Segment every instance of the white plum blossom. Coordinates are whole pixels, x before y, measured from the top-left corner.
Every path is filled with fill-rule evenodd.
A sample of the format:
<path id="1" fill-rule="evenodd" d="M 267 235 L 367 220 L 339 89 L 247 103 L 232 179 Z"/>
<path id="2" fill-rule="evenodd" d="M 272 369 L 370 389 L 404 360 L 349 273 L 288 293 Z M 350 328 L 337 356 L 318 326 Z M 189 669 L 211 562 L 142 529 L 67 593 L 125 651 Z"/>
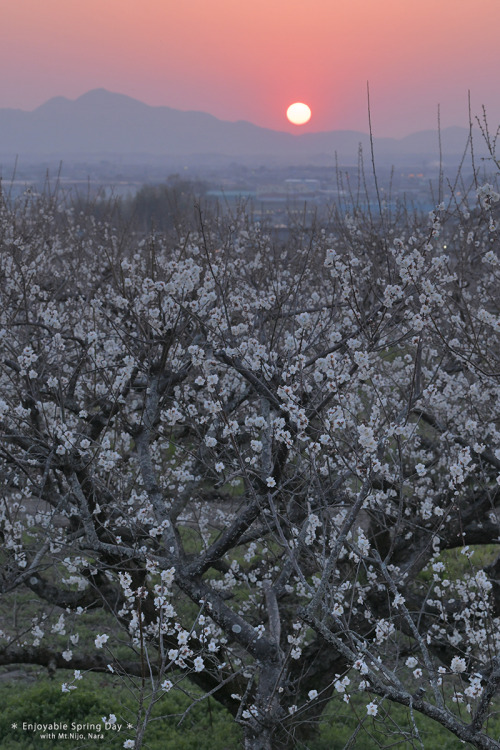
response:
<path id="1" fill-rule="evenodd" d="M 481 696 L 484 690 L 484 688 L 481 683 L 482 677 L 478 674 L 474 674 L 470 679 L 469 685 L 465 688 L 464 693 L 466 695 L 470 698 L 473 699 L 477 698 Z"/>
<path id="2" fill-rule="evenodd" d="M 340 693 L 345 693 L 346 689 L 349 686 L 350 682 L 349 676 L 345 675 L 341 680 L 337 675 L 337 679 L 334 682 L 334 686 L 336 691 Z"/>
<path id="3" fill-rule="evenodd" d="M 405 604 L 405 598 L 402 594 L 398 592 L 394 597 L 393 602 L 393 606 L 398 607 L 399 607 Z"/>
<path id="4" fill-rule="evenodd" d="M 466 669 L 466 663 L 465 659 L 457 656 L 452 659 L 450 666 L 451 671 L 457 674 L 463 673 Z"/>
<path id="5" fill-rule="evenodd" d="M 202 672 L 205 667 L 204 660 L 200 657 L 196 657 L 194 660 L 194 668 L 196 672 Z"/>
<path id="6" fill-rule="evenodd" d="M 358 428 L 359 437 L 359 441 L 362 447 L 366 449 L 368 453 L 372 454 L 376 452 L 377 448 L 377 443 L 375 439 L 374 433 L 372 428 L 367 425 L 359 425 Z"/>
<path id="7" fill-rule="evenodd" d="M 353 667 L 357 670 L 362 674 L 366 674 L 368 673 L 369 669 L 367 665 L 364 660 L 360 659 L 359 659 L 354 662 Z"/>
<path id="8" fill-rule="evenodd" d="M 376 627 L 376 638 L 379 643 L 387 639 L 395 630 L 394 623 L 390 622 L 386 619 L 382 619 L 377 622 Z"/>

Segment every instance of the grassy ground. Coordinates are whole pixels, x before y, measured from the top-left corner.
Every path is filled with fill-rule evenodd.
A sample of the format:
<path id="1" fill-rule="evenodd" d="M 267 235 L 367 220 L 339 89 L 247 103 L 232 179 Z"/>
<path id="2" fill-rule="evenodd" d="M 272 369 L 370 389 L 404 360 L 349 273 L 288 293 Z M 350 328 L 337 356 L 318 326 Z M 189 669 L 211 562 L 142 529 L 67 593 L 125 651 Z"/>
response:
<path id="1" fill-rule="evenodd" d="M 55 747 L 62 750 L 96 747 L 111 750 L 122 748 L 125 740 L 134 737 L 134 729 L 127 729 L 128 722 L 135 727 L 137 719 L 137 695 L 133 684 L 123 685 L 106 676 L 88 675 L 77 689 L 68 693 L 61 693 L 61 683 L 73 676 L 61 674 L 51 681 L 40 677 L 35 683 L 24 680 L 0 685 L 0 703 L 3 708 L 0 718 L 0 746 L 2 750 L 37 750 Z M 229 750 L 240 747 L 241 739 L 239 731 L 228 714 L 211 699 L 200 702 L 184 716 L 192 700 L 180 691 L 163 695 L 153 710 L 153 717 L 146 732 L 144 748 L 151 750 Z M 53 738 L 41 739 L 42 731 L 31 732 L 22 726 L 24 722 L 47 724 L 51 722 L 67 723 L 68 739 Z M 114 714 L 122 728 L 118 731 L 104 728 L 103 718 Z M 73 732 L 77 737 L 70 737 L 72 724 L 100 726 L 100 731 L 91 726 Z M 105 735 L 103 739 L 95 740 L 87 736 L 94 733 Z M 204 742 L 200 747 L 200 737 Z"/>
<path id="2" fill-rule="evenodd" d="M 70 678 L 61 673 L 52 681 L 33 670 L 18 681 L 0 681 L 0 703 L 3 709 L 0 718 L 0 750 L 42 750 L 54 747 L 63 750 L 95 747 L 117 750 L 134 734 L 133 729 L 127 729 L 128 722 L 135 726 L 137 714 L 137 694 L 132 683 L 127 686 L 106 675 L 87 675 L 76 691 L 64 694 L 61 690 L 61 682 Z M 298 750 L 373 750 L 377 748 L 405 750 L 450 750 L 472 747 L 459 741 L 456 737 L 433 722 L 417 715 L 413 720 L 409 709 L 381 702 L 377 717 L 366 716 L 367 694 L 357 694 L 348 705 L 339 696 L 331 701 L 325 712 L 318 737 L 307 744 L 297 743 Z M 144 748 L 148 750 L 237 750 L 242 747 L 242 735 L 229 714 L 212 699 L 199 702 L 186 714 L 191 698 L 179 690 L 164 695 L 156 705 L 146 735 Z M 40 739 L 41 731 L 33 732 L 22 727 L 24 723 L 67 723 L 70 731 L 72 723 L 101 725 L 101 731 L 86 728 L 74 732 L 84 738 Z M 486 730 L 496 739 L 500 738 L 500 713 L 490 720 Z M 103 717 L 114 713 L 122 729 L 118 731 L 104 729 Z M 94 740 L 87 737 L 94 732 L 104 734 L 104 739 Z"/>

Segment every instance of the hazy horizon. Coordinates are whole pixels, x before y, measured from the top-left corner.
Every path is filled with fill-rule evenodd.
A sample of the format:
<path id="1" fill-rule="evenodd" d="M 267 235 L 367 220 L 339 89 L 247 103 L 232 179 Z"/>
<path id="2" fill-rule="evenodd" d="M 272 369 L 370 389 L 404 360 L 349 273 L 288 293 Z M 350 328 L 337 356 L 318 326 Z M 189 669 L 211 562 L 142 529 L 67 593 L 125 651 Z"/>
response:
<path id="1" fill-rule="evenodd" d="M 232 122 L 201 111 L 186 111 L 168 107 L 153 107 L 129 96 L 102 89 L 93 89 L 77 99 L 56 96 L 34 110 L 0 109 L 0 154 L 25 156 L 32 154 L 59 157 L 72 154 L 94 158 L 98 155 L 150 157 L 162 155 L 175 159 L 188 157 L 192 163 L 200 159 L 250 158 L 254 162 L 333 163 L 337 156 L 345 163 L 358 162 L 360 148 L 370 150 L 370 136 L 362 131 L 342 130 L 306 132 L 300 127 L 294 133 L 262 127 L 244 120 Z M 440 146 L 443 154 L 461 156 L 469 138 L 469 128 L 442 128 L 440 140 L 436 130 L 418 131 L 399 139 L 374 136 L 377 158 L 394 163 L 418 157 L 427 163 L 438 158 Z"/>
<path id="2" fill-rule="evenodd" d="M 65 0 L 4 0 L 1 13 L 2 37 L 0 64 L 7 73 L 0 81 L 0 108 L 14 108 L 31 111 L 57 95 L 73 99 L 96 87 L 120 92 L 152 106 L 167 106 L 184 111 L 203 111 L 230 122 L 245 121 L 274 130 L 290 132 L 322 132 L 334 130 L 368 131 L 367 84 L 369 80 L 373 132 L 380 137 L 402 137 L 416 131 L 437 128 L 439 104 L 441 127 L 469 125 L 468 94 L 470 90 L 472 116 L 480 115 L 485 104 L 493 130 L 500 121 L 500 102 L 496 96 L 496 74 L 500 66 L 500 49 L 496 40 L 500 19 L 499 0 L 439 0 L 422 0 L 416 5 L 395 0 L 355 0 L 337 5 L 328 0 L 279 0 L 236 3 L 232 0 L 191 0 L 183 4 L 169 0 L 144 0 L 140 4 L 130 0 L 88 0 L 84 3 L 69 3 Z M 294 101 L 304 101 L 312 108 L 312 119 L 299 130 L 285 121 L 286 107 Z"/>
<path id="3" fill-rule="evenodd" d="M 175 107 L 167 103 L 163 104 L 150 104 L 139 98 L 120 91 L 112 91 L 103 87 L 96 87 L 76 96 L 66 96 L 62 94 L 55 94 L 32 108 L 20 107 L 4 107 L 0 105 L 0 111 L 5 110 L 19 111 L 27 114 L 31 114 L 43 108 L 51 102 L 62 100 L 73 103 L 97 92 L 103 92 L 112 96 L 117 95 L 138 102 L 154 109 L 169 109 L 188 114 L 206 114 L 225 123 L 245 123 L 276 132 L 299 136 L 310 133 L 318 134 L 337 131 L 358 132 L 365 135 L 369 135 L 369 125 L 368 120 L 365 128 L 335 128 L 323 131 L 310 129 L 306 127 L 291 127 L 285 123 L 282 127 L 263 126 L 243 118 L 231 119 L 220 117 L 208 111 L 199 109 L 187 109 Z M 435 125 L 428 128 L 416 128 L 397 136 L 389 136 L 383 133 L 377 133 L 376 138 L 400 140 L 420 132 L 438 130 L 438 121 Z M 451 123 L 443 127 L 441 124 L 442 129 L 463 128 L 467 126 L 456 123 Z"/>

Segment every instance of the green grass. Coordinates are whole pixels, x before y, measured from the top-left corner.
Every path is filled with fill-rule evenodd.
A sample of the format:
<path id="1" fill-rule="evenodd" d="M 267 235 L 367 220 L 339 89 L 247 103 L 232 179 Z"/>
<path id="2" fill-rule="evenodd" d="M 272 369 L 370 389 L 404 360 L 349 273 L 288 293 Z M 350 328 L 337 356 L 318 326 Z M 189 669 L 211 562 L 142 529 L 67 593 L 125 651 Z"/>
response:
<path id="1" fill-rule="evenodd" d="M 461 553 L 462 547 L 442 551 L 439 555 L 433 562 L 442 562 L 445 566 L 445 570 L 440 574 L 442 578 L 447 578 L 451 580 L 461 579 L 465 575 L 473 575 L 483 568 L 493 563 L 500 553 L 500 545 L 496 544 L 479 545 L 469 545 L 469 550 L 474 553 L 469 557 Z M 429 565 L 420 572 L 418 579 L 425 582 L 429 582 L 433 580 L 433 571 L 431 566 Z"/>
<path id="2" fill-rule="evenodd" d="M 377 748 L 396 748 L 400 750 L 453 750 L 460 748 L 473 748 L 471 744 L 462 742 L 453 734 L 430 719 L 416 713 L 412 715 L 408 708 L 375 699 L 379 706 L 378 714 L 374 717 L 366 716 L 366 705 L 373 699 L 367 694 L 352 695 L 350 704 L 345 704 L 340 697 L 332 699 L 324 714 L 318 739 L 311 743 L 308 750 L 373 750 Z M 498 740 L 500 736 L 500 715 L 495 715 L 482 730 Z M 469 715 L 463 709 L 461 719 L 467 723 Z M 352 745 L 348 744 L 352 737 Z"/>
<path id="3" fill-rule="evenodd" d="M 133 737 L 134 732 L 126 727 L 128 721 L 135 726 L 137 715 L 138 682 L 123 683 L 109 675 L 86 675 L 76 690 L 69 693 L 61 693 L 61 682 L 71 680 L 72 674 L 59 673 L 52 682 L 34 670 L 31 674 L 32 683 L 25 680 L 0 683 L 0 703 L 3 708 L 0 718 L 0 746 L 2 750 L 37 750 L 54 747 L 66 750 L 95 747 L 118 750 L 125 740 Z M 454 750 L 459 747 L 472 748 L 470 744 L 462 744 L 455 736 L 432 721 L 417 714 L 412 718 L 410 709 L 378 700 L 379 710 L 376 717 L 366 716 L 366 704 L 372 700 L 370 694 L 360 693 L 352 696 L 349 705 L 338 695 L 330 701 L 325 711 L 317 737 L 307 742 L 297 741 L 293 746 L 300 750 L 374 750 L 378 748 L 397 748 L 401 750 Z M 193 699 L 202 696 L 196 689 L 190 689 L 190 695 L 178 689 L 162 695 L 154 709 L 153 718 L 148 727 L 143 746 L 145 750 L 237 750 L 243 746 L 242 733 L 229 714 L 213 699 L 202 700 L 186 713 Z M 23 723 L 56 723 L 101 724 L 104 740 L 93 741 L 86 738 L 88 729 L 81 730 L 85 740 L 41 740 L 38 732 L 23 730 Z M 122 727 L 120 732 L 104 731 L 102 717 L 115 714 Z M 497 741 L 500 736 L 500 714 L 495 715 L 484 730 Z"/>
<path id="4" fill-rule="evenodd" d="M 137 702 L 130 690 L 132 683 L 127 687 L 107 676 L 87 675 L 78 685 L 77 689 L 68 693 L 61 693 L 61 682 L 71 679 L 72 673 L 65 676 L 61 673 L 52 681 L 41 679 L 34 684 L 23 682 L 4 684 L 0 687 L 0 701 L 3 709 L 0 718 L 0 747 L 4 750 L 37 750 L 55 747 L 65 750 L 73 750 L 77 748 L 96 747 L 116 750 L 123 747 L 124 740 L 134 737 L 134 730 L 127 729 L 128 721 L 135 727 L 137 719 Z M 230 750 L 241 746 L 240 732 L 227 712 L 211 699 L 201 701 L 181 719 L 191 703 L 191 697 L 178 690 L 163 694 L 153 709 L 153 718 L 146 731 L 144 746 L 145 750 L 202 750 Z M 72 722 L 79 724 L 100 724 L 104 739 L 95 741 L 87 738 L 88 728 L 79 731 L 85 739 L 40 739 L 40 732 L 33 732 L 23 729 L 23 723 L 46 723 L 52 722 L 67 723 L 70 732 Z M 116 715 L 118 723 L 123 725 L 121 731 L 104 730 L 103 716 L 109 717 L 111 713 Z"/>

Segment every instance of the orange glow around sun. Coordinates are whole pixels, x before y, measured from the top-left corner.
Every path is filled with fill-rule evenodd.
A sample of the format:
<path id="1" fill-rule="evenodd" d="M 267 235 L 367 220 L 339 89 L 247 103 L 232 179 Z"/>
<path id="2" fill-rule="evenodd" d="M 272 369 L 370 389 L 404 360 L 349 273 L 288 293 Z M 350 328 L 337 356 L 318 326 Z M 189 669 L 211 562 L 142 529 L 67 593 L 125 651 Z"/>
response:
<path id="1" fill-rule="evenodd" d="M 310 107 L 306 104 L 299 102 L 297 102 L 290 105 L 287 110 L 286 114 L 287 118 L 292 124 L 297 125 L 302 125 L 307 123 L 311 118 L 312 113 Z"/>

